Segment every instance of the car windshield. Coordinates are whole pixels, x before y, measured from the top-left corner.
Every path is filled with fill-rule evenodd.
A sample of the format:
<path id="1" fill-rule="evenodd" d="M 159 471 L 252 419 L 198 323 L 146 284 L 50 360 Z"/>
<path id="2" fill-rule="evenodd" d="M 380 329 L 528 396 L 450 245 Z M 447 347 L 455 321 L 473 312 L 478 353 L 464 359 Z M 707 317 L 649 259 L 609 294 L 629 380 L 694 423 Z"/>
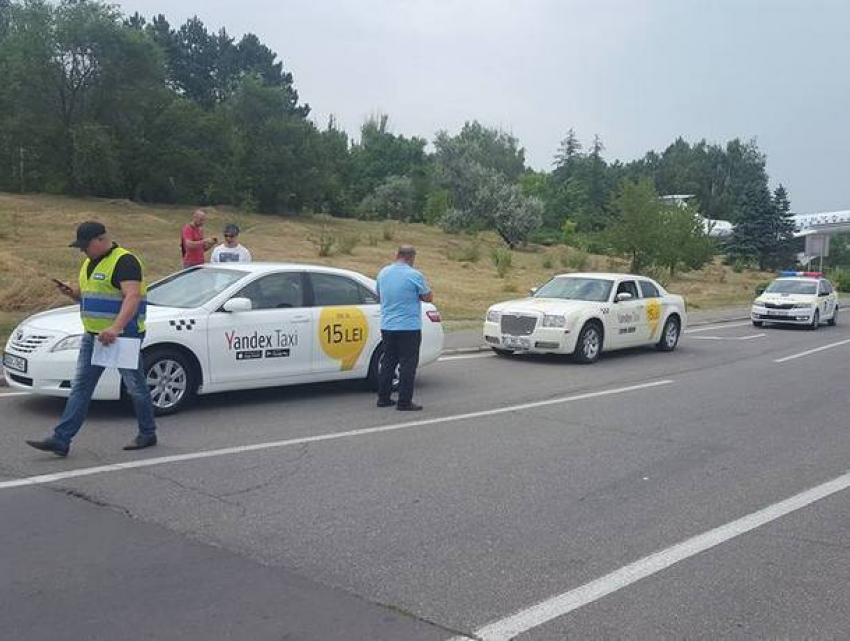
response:
<path id="1" fill-rule="evenodd" d="M 230 269 L 196 268 L 177 273 L 151 286 L 147 294 L 147 301 L 149 305 L 183 308 L 193 308 L 201 306 L 244 277 L 247 272 Z"/>
<path id="2" fill-rule="evenodd" d="M 579 300 L 599 302 L 604 302 L 608 300 L 613 286 L 613 281 L 609 280 L 592 278 L 561 277 L 553 279 L 541 287 L 535 294 L 534 298 L 553 298 L 571 300 Z"/>
<path id="3" fill-rule="evenodd" d="M 807 295 L 815 295 L 817 292 L 817 283 L 808 281 L 792 280 L 775 280 L 767 287 L 766 292 L 769 293 Z"/>

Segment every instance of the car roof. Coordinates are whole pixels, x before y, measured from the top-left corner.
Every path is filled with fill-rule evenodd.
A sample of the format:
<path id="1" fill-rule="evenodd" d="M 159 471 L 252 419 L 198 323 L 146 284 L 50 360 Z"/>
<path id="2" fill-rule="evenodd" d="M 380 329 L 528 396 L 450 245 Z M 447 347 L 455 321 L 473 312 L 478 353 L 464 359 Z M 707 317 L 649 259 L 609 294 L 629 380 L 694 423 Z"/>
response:
<path id="1" fill-rule="evenodd" d="M 786 281 L 794 281 L 813 282 L 817 282 L 821 280 L 828 280 L 824 277 L 819 277 L 811 276 L 807 277 L 803 276 L 796 276 L 792 277 L 779 277 L 773 280 L 778 282 L 779 280 Z"/>
<path id="2" fill-rule="evenodd" d="M 611 279 L 634 279 L 653 280 L 652 278 L 632 274 L 622 273 L 592 272 L 587 272 L 585 273 L 567 273 L 557 274 L 555 278 L 566 277 L 594 278 Z"/>
<path id="3" fill-rule="evenodd" d="M 308 271 L 330 273 L 334 273 L 342 275 L 355 275 L 363 277 L 368 277 L 357 271 L 320 265 L 296 263 L 274 262 L 256 262 L 240 263 L 234 262 L 232 263 L 206 263 L 201 267 L 243 272 L 255 274 L 276 271 L 288 270 L 289 271 Z"/>

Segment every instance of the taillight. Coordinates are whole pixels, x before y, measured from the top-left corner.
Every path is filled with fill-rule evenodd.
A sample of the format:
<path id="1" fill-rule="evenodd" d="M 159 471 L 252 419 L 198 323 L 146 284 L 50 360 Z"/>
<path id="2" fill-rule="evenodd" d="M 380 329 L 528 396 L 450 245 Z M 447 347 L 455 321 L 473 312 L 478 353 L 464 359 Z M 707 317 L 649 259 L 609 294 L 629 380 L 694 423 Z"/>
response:
<path id="1" fill-rule="evenodd" d="M 441 316 L 438 310 L 430 310 L 425 312 L 430 321 L 436 323 L 441 323 Z"/>

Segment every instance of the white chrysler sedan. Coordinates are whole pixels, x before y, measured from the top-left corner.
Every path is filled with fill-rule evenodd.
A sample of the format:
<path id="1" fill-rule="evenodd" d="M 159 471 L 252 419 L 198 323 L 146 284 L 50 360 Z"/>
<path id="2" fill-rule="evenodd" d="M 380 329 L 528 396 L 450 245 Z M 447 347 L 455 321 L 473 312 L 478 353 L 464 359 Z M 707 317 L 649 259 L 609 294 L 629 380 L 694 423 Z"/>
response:
<path id="1" fill-rule="evenodd" d="M 603 351 L 653 344 L 663 351 L 674 351 L 686 324 L 686 310 L 683 298 L 666 292 L 657 282 L 641 276 L 607 273 L 577 273 L 557 275 L 527 298 L 500 303 L 491 307 L 486 314 L 483 333 L 485 340 L 498 355 L 519 353 L 546 354 L 572 354 L 580 363 L 593 363 Z"/>
<path id="2" fill-rule="evenodd" d="M 183 270 L 151 285 L 147 297 L 147 333 L 143 346 L 144 367 L 157 414 L 177 412 L 196 394 L 346 379 L 364 379 L 375 387 L 381 351 L 380 308 L 374 280 L 355 272 L 320 266 L 266 263 L 215 264 Z M 6 380 L 12 387 L 38 394 L 63 397 L 69 394 L 83 329 L 77 305 L 47 311 L 30 317 L 12 332 L 4 350 L 3 367 Z M 435 305 L 423 303 L 421 366 L 435 361 L 442 351 L 444 338 L 440 315 Z M 118 370 L 106 370 L 93 395 L 94 400 L 117 400 L 123 395 Z"/>

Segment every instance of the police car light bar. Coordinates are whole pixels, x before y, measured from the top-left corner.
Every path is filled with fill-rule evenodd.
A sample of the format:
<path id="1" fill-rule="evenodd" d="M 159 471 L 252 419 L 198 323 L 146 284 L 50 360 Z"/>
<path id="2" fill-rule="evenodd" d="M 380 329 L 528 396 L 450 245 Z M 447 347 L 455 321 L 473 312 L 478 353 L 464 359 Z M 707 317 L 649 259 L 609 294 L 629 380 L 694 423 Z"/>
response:
<path id="1" fill-rule="evenodd" d="M 781 270 L 780 273 L 780 277 L 804 277 L 819 278 L 825 275 L 821 272 L 805 272 L 790 270 Z"/>

